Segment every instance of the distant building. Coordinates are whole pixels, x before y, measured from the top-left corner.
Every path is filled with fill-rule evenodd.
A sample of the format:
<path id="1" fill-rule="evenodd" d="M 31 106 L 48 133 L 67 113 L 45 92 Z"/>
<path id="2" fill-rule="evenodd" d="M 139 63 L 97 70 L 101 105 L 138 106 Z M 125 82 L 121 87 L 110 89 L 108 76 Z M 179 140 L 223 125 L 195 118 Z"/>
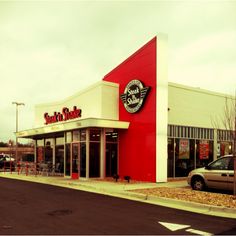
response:
<path id="1" fill-rule="evenodd" d="M 34 161 L 32 160 L 34 156 L 34 147 L 20 147 L 18 146 L 17 150 L 18 150 L 17 152 L 18 158 L 21 162 L 23 160 L 28 161 Z M 0 153 L 8 154 L 9 155 L 14 158 L 15 158 L 15 147 L 0 147 Z"/>

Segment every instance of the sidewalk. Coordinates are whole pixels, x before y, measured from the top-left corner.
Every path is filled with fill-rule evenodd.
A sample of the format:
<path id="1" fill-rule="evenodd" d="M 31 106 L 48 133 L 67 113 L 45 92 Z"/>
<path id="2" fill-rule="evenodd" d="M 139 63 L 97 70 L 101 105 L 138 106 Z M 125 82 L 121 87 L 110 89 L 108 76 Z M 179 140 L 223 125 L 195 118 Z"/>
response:
<path id="1" fill-rule="evenodd" d="M 223 217 L 234 218 L 236 219 L 236 209 L 223 207 L 213 206 L 198 203 L 187 201 L 183 201 L 170 198 L 166 198 L 135 192 L 134 190 L 146 189 L 150 189 L 160 187 L 164 187 L 176 189 L 188 187 L 186 180 L 175 181 L 171 181 L 166 183 L 155 183 L 135 182 L 131 181 L 129 184 L 127 181 L 106 181 L 95 179 L 85 179 L 73 180 L 69 178 L 63 177 L 50 176 L 32 175 L 27 176 L 22 174 L 20 176 L 16 173 L 6 173 L 0 172 L 0 177 L 40 183 L 69 188 L 112 196 L 117 197 L 138 201 L 146 203 L 159 205 L 192 212 Z"/>

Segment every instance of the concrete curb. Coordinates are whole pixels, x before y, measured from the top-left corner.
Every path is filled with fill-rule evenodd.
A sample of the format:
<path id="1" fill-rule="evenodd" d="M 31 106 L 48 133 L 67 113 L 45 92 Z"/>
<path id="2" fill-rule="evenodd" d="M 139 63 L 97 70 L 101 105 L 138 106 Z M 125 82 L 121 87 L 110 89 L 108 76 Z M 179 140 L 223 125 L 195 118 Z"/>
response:
<path id="1" fill-rule="evenodd" d="M 224 217 L 235 218 L 236 220 L 236 211 L 235 209 L 217 206 L 208 205 L 194 202 L 183 201 L 176 199 L 170 199 L 152 196 L 150 196 L 152 200 L 157 201 L 168 204 L 165 206 L 175 207 L 179 209 L 186 210 L 198 213 L 207 214 Z M 170 202 L 171 200 L 171 204 Z"/>
<path id="2" fill-rule="evenodd" d="M 150 195 L 146 195 L 141 193 L 130 192 L 126 189 L 118 190 L 114 188 L 112 189 L 105 188 L 98 185 L 95 186 L 90 184 L 86 184 L 82 182 L 72 182 L 71 180 L 63 179 L 55 181 L 55 179 L 50 179 L 46 177 L 38 176 L 29 176 L 12 174 L 2 174 L 0 171 L 0 177 L 32 182 L 51 185 L 61 187 L 70 188 L 72 189 L 86 191 L 91 193 L 95 193 L 132 200 L 138 201 L 146 203 L 153 204 L 176 209 L 198 213 L 203 214 L 236 219 L 236 209 L 217 206 L 207 205 L 199 203 L 193 202 L 184 201 L 176 199 L 159 197 Z"/>
<path id="3" fill-rule="evenodd" d="M 127 190 L 123 191 L 109 191 L 105 189 L 102 189 L 94 188 L 95 192 L 102 194 L 113 196 L 118 196 L 124 198 L 143 202 L 151 204 L 159 205 L 172 208 L 203 214 L 216 216 L 236 219 L 236 209 L 218 206 L 207 205 L 205 204 L 187 201 L 184 201 L 176 199 L 160 197 L 150 195 L 146 195 L 141 193 L 128 192 Z"/>
<path id="4" fill-rule="evenodd" d="M 93 187 L 89 186 L 94 190 L 94 192 L 106 195 L 122 197 L 122 198 L 134 200 L 143 202 L 151 204 L 159 205 L 172 208 L 183 210 L 204 214 L 217 216 L 221 217 L 232 218 L 236 219 L 236 209 L 217 206 L 208 205 L 194 202 L 183 201 L 181 200 L 169 198 L 158 197 L 150 195 L 146 195 L 141 193 L 128 192 L 127 190 L 123 191 L 110 191 L 106 189 Z M 87 185 L 85 188 L 86 189 Z"/>
<path id="5" fill-rule="evenodd" d="M 177 209 L 189 211 L 193 212 L 198 213 L 223 217 L 232 218 L 236 219 L 236 209 L 224 207 L 208 205 L 194 202 L 178 200 L 178 199 L 167 198 L 148 195 L 137 193 L 122 193 L 125 195 L 134 197 L 148 203 Z"/>

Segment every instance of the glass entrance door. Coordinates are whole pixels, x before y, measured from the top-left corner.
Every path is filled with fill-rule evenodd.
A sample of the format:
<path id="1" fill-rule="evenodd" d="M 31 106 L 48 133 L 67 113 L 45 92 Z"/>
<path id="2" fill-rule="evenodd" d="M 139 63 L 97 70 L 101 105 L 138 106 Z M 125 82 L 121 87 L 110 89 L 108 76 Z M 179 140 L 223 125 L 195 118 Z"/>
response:
<path id="1" fill-rule="evenodd" d="M 116 175 L 114 174 L 118 174 L 117 167 L 118 166 L 117 163 L 117 143 L 107 143 L 106 146 L 106 177 L 110 177 Z"/>
<path id="2" fill-rule="evenodd" d="M 72 171 L 71 176 L 73 179 L 77 179 L 79 176 L 79 168 L 80 154 L 79 156 L 80 152 L 79 146 L 80 147 L 79 143 L 73 143 L 72 146 L 72 161 L 71 159 L 72 167 Z"/>
<path id="3" fill-rule="evenodd" d="M 64 145 L 57 145 L 55 151 L 55 172 L 62 174 L 64 174 Z"/>
<path id="4" fill-rule="evenodd" d="M 89 153 L 90 151 L 89 168 L 89 177 L 100 177 L 100 143 L 92 142 L 90 142 Z"/>

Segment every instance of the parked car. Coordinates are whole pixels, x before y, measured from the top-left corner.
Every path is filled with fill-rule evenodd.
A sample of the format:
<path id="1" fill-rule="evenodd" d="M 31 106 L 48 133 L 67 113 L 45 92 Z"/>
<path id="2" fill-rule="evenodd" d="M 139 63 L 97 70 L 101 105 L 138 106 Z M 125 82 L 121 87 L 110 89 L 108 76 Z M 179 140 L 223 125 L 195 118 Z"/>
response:
<path id="1" fill-rule="evenodd" d="M 227 156 L 223 156 L 207 165 L 206 167 L 196 169 L 191 171 L 188 176 L 187 180 L 189 185 L 195 190 L 203 190 L 207 188 L 210 188 L 226 190 L 233 190 L 234 172 L 234 160 L 233 155 L 225 155 Z"/>
<path id="2" fill-rule="evenodd" d="M 8 155 L 4 154 L 0 154 L 0 169 L 3 169 L 5 165 L 6 170 L 7 169 L 10 169 L 11 166 L 12 170 L 16 169 L 15 168 L 15 159 L 11 157 Z"/>

